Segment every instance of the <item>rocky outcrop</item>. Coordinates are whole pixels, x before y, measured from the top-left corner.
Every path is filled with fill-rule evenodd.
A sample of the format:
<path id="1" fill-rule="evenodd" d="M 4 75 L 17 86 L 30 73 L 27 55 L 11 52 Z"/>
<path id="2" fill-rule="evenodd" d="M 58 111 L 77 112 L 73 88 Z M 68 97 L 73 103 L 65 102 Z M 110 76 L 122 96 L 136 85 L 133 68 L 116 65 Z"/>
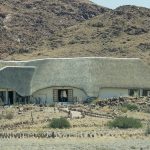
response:
<path id="1" fill-rule="evenodd" d="M 150 51 L 150 43 L 140 43 L 137 47 L 143 52 L 147 52 Z"/>
<path id="2" fill-rule="evenodd" d="M 131 6 L 122 6 L 112 10 L 94 4 L 94 3 L 84 0 L 57 0 L 53 1 L 47 0 L 44 1 L 40 0 L 30 0 L 26 1 L 10 0 L 0 0 L 0 7 L 0 56 L 3 60 L 6 56 L 9 59 L 17 59 L 16 56 L 22 59 L 22 57 L 32 58 L 34 54 L 37 57 L 66 57 L 89 56 L 133 57 L 139 57 L 150 63 L 149 54 L 149 47 L 147 44 L 150 32 L 150 9 L 141 7 Z"/>
<path id="3" fill-rule="evenodd" d="M 68 1 L 58 0 L 54 1 L 44 0 L 46 1 L 40 0 L 19 1 L 13 0 L 5 0 L 7 1 L 2 0 L 0 8 L 0 30 L 1 38 L 0 36 L 1 43 L 0 48 L 0 52 L 5 52 L 10 54 L 15 53 L 28 53 L 39 48 L 43 43 L 43 41 L 48 40 L 53 36 L 55 32 L 76 24 L 108 11 L 108 9 L 99 6 L 89 2 L 90 3 L 80 0 L 76 0 Z"/>

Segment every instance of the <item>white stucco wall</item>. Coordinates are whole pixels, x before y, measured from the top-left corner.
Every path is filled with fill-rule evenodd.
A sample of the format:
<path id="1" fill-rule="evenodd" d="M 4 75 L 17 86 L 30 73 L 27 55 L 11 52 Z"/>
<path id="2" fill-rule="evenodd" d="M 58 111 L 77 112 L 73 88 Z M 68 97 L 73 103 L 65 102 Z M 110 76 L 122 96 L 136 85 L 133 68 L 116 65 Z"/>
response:
<path id="1" fill-rule="evenodd" d="M 40 98 L 42 101 L 42 103 L 45 103 L 45 100 L 47 104 L 52 104 L 53 102 L 53 89 L 72 89 L 73 91 L 73 98 L 75 98 L 78 100 L 76 101 L 81 101 L 85 99 L 86 99 L 87 96 L 86 95 L 82 90 L 76 88 L 66 87 L 52 87 L 50 88 L 42 89 L 38 91 L 37 91 L 34 93 L 33 93 L 32 97 L 33 95 L 33 100 Z"/>
<path id="2" fill-rule="evenodd" d="M 87 96 L 83 91 L 79 89 L 73 88 L 73 97 L 77 97 L 77 101 L 80 102 L 86 99 L 87 97 Z"/>
<path id="3" fill-rule="evenodd" d="M 33 98 L 36 99 L 40 98 L 42 101 L 43 104 L 45 102 L 49 104 L 52 103 L 53 103 L 53 90 L 50 88 L 45 88 L 47 89 L 43 89 L 38 91 L 34 93 L 33 94 Z"/>
<path id="4" fill-rule="evenodd" d="M 100 88 L 99 97 L 104 99 L 105 98 L 109 98 L 116 97 L 117 98 L 121 96 L 124 97 L 128 96 L 128 89 L 118 88 L 102 88 L 101 90 Z"/>

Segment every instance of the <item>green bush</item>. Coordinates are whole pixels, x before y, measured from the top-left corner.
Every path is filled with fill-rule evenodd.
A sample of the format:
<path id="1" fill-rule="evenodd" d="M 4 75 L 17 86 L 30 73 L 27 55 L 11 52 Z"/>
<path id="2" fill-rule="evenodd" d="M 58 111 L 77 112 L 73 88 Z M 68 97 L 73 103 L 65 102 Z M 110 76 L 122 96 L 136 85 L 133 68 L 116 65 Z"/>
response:
<path id="1" fill-rule="evenodd" d="M 66 118 L 53 118 L 49 125 L 50 128 L 61 128 L 59 129 L 66 128 L 70 128 L 71 126 L 69 122 Z"/>
<path id="2" fill-rule="evenodd" d="M 150 113 L 150 108 L 148 107 L 146 108 L 145 108 L 144 112 L 146 113 Z"/>
<path id="3" fill-rule="evenodd" d="M 70 43 L 67 44 L 74 44 L 79 43 L 79 41 L 74 39 L 68 42 Z"/>
<path id="4" fill-rule="evenodd" d="M 13 112 L 7 112 L 5 116 L 5 119 L 10 119 L 8 120 L 13 119 L 14 115 Z"/>
<path id="5" fill-rule="evenodd" d="M 125 107 L 121 107 L 120 111 L 121 109 L 121 112 L 125 113 L 129 110 Z"/>
<path id="6" fill-rule="evenodd" d="M 140 120 L 130 117 L 131 118 L 123 117 L 119 117 L 117 118 L 112 121 L 108 123 L 108 125 L 110 128 L 115 127 L 116 129 L 116 127 L 124 129 L 131 128 L 138 128 L 142 127 L 142 124 Z"/>
<path id="7" fill-rule="evenodd" d="M 146 129 L 145 135 L 148 136 L 146 135 L 150 135 L 150 125 L 148 125 Z"/>
<path id="8" fill-rule="evenodd" d="M 138 106 L 134 104 L 124 104 L 123 107 L 125 107 L 129 110 L 131 111 L 138 110 Z"/>
<path id="9" fill-rule="evenodd" d="M 55 104 L 50 104 L 49 107 L 55 107 Z"/>
<path id="10" fill-rule="evenodd" d="M 0 114 L 0 120 L 4 117 L 2 116 L 4 115 Z"/>

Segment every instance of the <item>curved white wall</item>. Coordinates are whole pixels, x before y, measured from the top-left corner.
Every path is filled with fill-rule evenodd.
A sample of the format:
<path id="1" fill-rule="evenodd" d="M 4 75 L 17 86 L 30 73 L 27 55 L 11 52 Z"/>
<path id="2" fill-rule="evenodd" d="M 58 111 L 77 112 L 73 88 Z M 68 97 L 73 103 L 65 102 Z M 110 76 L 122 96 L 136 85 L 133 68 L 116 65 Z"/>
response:
<path id="1" fill-rule="evenodd" d="M 44 103 L 46 102 L 48 104 L 52 104 L 53 102 L 53 90 L 56 89 L 72 89 L 73 91 L 73 98 L 80 102 L 85 99 L 86 99 L 87 96 L 85 95 L 87 94 L 83 93 L 85 92 L 77 88 L 67 87 L 51 87 L 49 88 L 42 89 L 38 91 L 37 91 L 34 93 L 33 93 L 32 97 L 33 95 L 33 99 L 35 102 L 35 99 L 41 99 L 41 102 Z"/>

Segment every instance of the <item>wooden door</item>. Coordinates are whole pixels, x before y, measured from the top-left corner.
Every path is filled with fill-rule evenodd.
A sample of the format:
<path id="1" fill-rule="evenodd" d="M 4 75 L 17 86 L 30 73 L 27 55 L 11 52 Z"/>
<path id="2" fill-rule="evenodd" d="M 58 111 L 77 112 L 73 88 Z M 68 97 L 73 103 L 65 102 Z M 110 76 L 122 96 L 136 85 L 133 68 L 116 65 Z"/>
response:
<path id="1" fill-rule="evenodd" d="M 73 100 L 73 90 L 72 89 L 68 89 L 68 102 L 72 102 Z"/>
<path id="2" fill-rule="evenodd" d="M 58 102 L 58 89 L 54 89 L 53 92 L 53 100 L 54 102 Z"/>

